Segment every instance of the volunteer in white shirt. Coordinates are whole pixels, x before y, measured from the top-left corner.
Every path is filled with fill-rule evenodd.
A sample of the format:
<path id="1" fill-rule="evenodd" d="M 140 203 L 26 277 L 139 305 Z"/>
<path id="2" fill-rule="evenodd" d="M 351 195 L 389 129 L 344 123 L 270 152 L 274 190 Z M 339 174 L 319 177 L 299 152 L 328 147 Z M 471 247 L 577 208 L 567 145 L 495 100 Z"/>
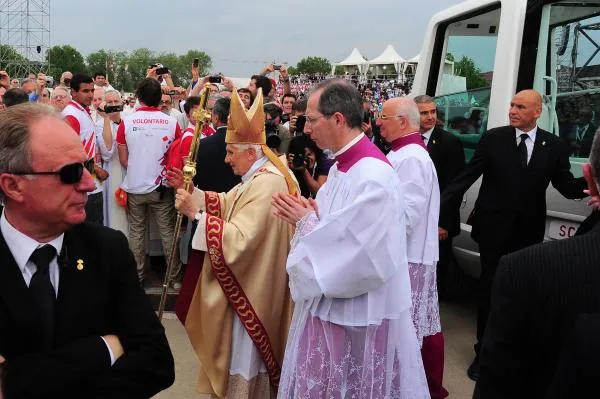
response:
<path id="1" fill-rule="evenodd" d="M 183 134 L 176 120 L 160 111 L 161 93 L 160 83 L 156 79 L 146 78 L 138 84 L 136 94 L 141 106 L 137 108 L 135 113 L 125 116 L 118 129 L 116 138 L 120 162 L 127 170 L 121 187 L 128 195 L 127 203 L 129 210 L 129 241 L 137 263 L 139 280 L 143 282 L 145 275 L 144 261 L 145 257 L 145 243 L 147 220 L 147 214 L 152 213 L 160 231 L 164 253 L 169 254 L 173 244 L 175 217 L 174 199 L 172 191 L 164 181 L 166 170 L 166 154 L 171 143 Z M 172 277 L 178 276 L 180 267 L 175 267 Z"/>

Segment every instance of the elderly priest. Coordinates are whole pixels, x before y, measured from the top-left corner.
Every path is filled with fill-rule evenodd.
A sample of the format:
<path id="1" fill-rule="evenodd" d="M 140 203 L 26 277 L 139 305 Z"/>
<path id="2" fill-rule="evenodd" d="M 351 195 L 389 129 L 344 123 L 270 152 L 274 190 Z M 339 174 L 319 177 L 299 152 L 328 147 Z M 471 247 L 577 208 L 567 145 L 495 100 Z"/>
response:
<path id="1" fill-rule="evenodd" d="M 226 136 L 227 152 L 225 160 L 243 181 L 227 193 L 204 192 L 195 188 L 191 195 L 183 189 L 177 190 L 176 207 L 182 214 L 199 221 L 192 242 L 193 248 L 207 253 L 185 324 L 188 334 L 200 361 L 201 369 L 197 388 L 204 398 L 275 398 L 292 312 L 292 305 L 285 266 L 293 231 L 291 226 L 273 215 L 270 203 L 271 198 L 276 192 L 297 193 L 297 184 L 287 168 L 266 145 L 265 122 L 261 90 L 250 110 L 246 111 L 236 91 L 234 89 Z"/>

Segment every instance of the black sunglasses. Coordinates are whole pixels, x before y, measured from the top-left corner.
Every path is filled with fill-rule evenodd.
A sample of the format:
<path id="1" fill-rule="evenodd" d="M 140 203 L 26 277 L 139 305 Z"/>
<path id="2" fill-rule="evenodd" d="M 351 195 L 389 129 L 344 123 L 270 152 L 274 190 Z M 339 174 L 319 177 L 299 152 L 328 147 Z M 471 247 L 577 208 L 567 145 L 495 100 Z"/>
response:
<path id="1" fill-rule="evenodd" d="M 94 169 L 95 163 L 93 158 L 81 163 L 74 163 L 65 165 L 57 171 L 53 172 L 25 172 L 11 173 L 17 175 L 59 175 L 60 181 L 64 184 L 74 184 L 80 182 L 85 168 L 90 174 L 94 174 Z"/>

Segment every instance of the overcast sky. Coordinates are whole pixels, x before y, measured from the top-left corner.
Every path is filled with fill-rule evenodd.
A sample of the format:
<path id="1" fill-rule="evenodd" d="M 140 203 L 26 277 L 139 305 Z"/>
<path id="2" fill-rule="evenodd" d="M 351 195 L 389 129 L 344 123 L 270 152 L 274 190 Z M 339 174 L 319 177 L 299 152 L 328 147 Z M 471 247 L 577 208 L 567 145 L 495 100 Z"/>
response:
<path id="1" fill-rule="evenodd" d="M 144 47 L 157 51 L 184 53 L 190 49 L 198 49 L 206 52 L 213 59 L 213 72 L 222 72 L 228 76 L 245 77 L 257 72 L 267 63 L 274 60 L 294 65 L 305 56 L 322 56 L 333 62 L 342 61 L 355 46 L 369 59 L 378 56 L 388 44 L 392 44 L 401 56 L 408 59 L 419 53 L 428 21 L 433 14 L 461 1 L 457 0 L 380 0 L 376 2 L 352 0 L 254 0 L 228 0 L 210 1 L 194 0 L 148 1 L 130 0 L 104 0 L 100 2 L 82 2 L 78 0 L 55 0 L 50 2 L 51 45 L 70 44 L 85 55 L 98 49 L 128 50 Z"/>

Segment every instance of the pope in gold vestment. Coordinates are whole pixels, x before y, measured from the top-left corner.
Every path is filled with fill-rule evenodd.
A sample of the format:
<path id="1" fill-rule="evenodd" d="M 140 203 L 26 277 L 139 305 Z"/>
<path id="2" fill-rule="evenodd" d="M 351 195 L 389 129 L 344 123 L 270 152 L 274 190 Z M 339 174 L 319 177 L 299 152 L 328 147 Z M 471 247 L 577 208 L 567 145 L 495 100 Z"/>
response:
<path id="1" fill-rule="evenodd" d="M 242 178 L 242 182 L 227 193 L 206 192 L 196 189 L 191 196 L 182 189 L 177 191 L 176 205 L 183 213 L 198 220 L 198 226 L 192 241 L 192 248 L 206 252 L 202 269 L 184 326 L 200 362 L 200 372 L 197 389 L 208 398 L 275 398 L 292 312 L 292 304 L 285 265 L 293 233 L 292 226 L 273 215 L 270 198 L 277 192 L 297 192 L 297 183 L 282 162 L 265 146 L 264 117 L 261 92 L 247 114 L 235 90 L 233 94 L 226 141 L 228 154 L 226 160 Z"/>

